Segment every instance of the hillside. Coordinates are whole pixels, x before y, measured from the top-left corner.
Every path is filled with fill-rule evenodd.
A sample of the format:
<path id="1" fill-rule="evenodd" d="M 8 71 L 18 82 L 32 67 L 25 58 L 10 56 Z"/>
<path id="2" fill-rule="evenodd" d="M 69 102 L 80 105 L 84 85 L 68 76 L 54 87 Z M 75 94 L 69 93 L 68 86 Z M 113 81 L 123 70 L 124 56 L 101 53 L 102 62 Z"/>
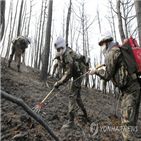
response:
<path id="1" fill-rule="evenodd" d="M 67 82 L 64 86 L 59 87 L 59 91 L 55 90 L 45 102 L 42 106 L 40 113 L 38 115 L 42 117 L 50 127 L 62 141 L 118 141 L 122 140 L 121 132 L 115 131 L 109 131 L 105 128 L 109 126 L 120 126 L 120 105 L 119 103 L 118 118 L 114 117 L 117 100 L 110 94 L 103 94 L 99 91 L 90 88 L 86 89 L 83 85 L 81 93 L 83 100 L 89 116 L 90 122 L 88 122 L 80 116 L 81 111 L 79 108 L 76 113 L 75 119 L 76 129 L 69 129 L 65 130 L 61 128 L 63 124 L 67 123 L 68 119 L 68 97 L 69 87 Z M 21 99 L 31 108 L 32 108 L 39 104 L 47 94 L 52 88 L 57 79 L 48 77 L 47 80 L 49 87 L 47 85 L 40 81 L 39 77 L 40 73 L 39 70 L 32 68 L 27 66 L 21 65 L 21 73 L 18 73 L 16 66 L 14 62 L 11 63 L 11 68 L 7 68 L 7 61 L 6 64 L 1 63 L 1 89 L 11 95 Z M 9 101 L 1 97 L 1 141 L 53 141 L 54 139 L 49 135 L 48 131 L 43 128 L 39 123 L 26 113 L 23 109 L 16 104 Z M 141 106 L 140 111 L 138 123 L 138 131 L 136 135 L 140 141 L 141 141 Z M 90 131 L 90 127 L 93 123 L 98 124 L 99 130 L 97 134 L 95 135 Z M 3 59 L 0 60 L 3 62 Z"/>

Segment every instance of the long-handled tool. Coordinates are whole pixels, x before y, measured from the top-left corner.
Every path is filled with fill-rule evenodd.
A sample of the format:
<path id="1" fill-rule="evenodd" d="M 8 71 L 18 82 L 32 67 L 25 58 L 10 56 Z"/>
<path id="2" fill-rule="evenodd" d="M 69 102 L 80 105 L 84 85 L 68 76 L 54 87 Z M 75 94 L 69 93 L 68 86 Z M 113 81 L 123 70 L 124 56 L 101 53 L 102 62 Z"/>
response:
<path id="1" fill-rule="evenodd" d="M 101 65 L 96 67 L 95 69 L 97 69 L 103 66 L 105 66 L 105 64 L 101 64 Z"/>
<path id="2" fill-rule="evenodd" d="M 37 113 L 39 113 L 42 105 L 45 101 L 50 95 L 54 90 L 55 88 L 54 86 L 53 88 L 46 96 L 39 105 L 35 105 L 37 106 L 33 108 L 33 111 Z"/>
<path id="3" fill-rule="evenodd" d="M 37 113 L 39 113 L 42 105 L 46 99 L 50 96 L 50 94 L 54 91 L 55 87 L 53 87 L 53 88 L 42 101 L 40 104 L 33 108 L 33 111 Z M 73 81 L 74 82 L 81 77 L 87 74 L 89 72 L 86 72 L 86 73 L 82 75 L 78 78 Z M 97 69 L 101 67 L 105 65 L 103 64 L 99 66 L 94 69 Z"/>

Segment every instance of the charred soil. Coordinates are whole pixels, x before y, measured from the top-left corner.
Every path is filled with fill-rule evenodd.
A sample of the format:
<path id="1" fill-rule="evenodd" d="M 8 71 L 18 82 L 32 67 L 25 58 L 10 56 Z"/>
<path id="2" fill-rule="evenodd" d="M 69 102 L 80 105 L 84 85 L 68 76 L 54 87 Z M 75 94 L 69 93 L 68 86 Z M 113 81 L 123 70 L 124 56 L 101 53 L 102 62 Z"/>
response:
<path id="1" fill-rule="evenodd" d="M 63 124 L 67 123 L 68 119 L 68 111 L 69 91 L 70 81 L 57 90 L 53 91 L 49 98 L 43 104 L 40 113 L 38 114 L 50 127 L 60 139 L 62 141 L 118 141 L 122 140 L 122 136 L 120 131 L 110 131 L 109 127 L 117 127 L 117 128 L 121 126 L 120 117 L 120 105 L 119 103 L 118 118 L 114 117 L 115 113 L 115 109 L 117 101 L 112 94 L 102 94 L 101 91 L 89 88 L 86 88 L 82 85 L 81 95 L 85 106 L 87 110 L 88 116 L 90 121 L 86 121 L 83 117 L 80 116 L 81 110 L 76 106 L 75 124 L 76 128 L 74 129 L 65 129 L 65 130 L 61 128 Z M 44 98 L 50 91 L 57 80 L 57 78 L 48 77 L 47 80 L 49 87 L 44 83 L 40 79 L 40 71 L 34 68 L 29 67 L 21 64 L 21 73 L 17 72 L 16 64 L 13 61 L 11 64 L 11 68 L 7 68 L 7 62 L 3 65 L 3 59 L 1 59 L 1 90 L 2 90 L 13 96 L 21 99 L 31 108 L 33 108 L 41 102 Z M 52 141 L 54 140 L 48 132 L 35 120 L 30 116 L 18 105 L 7 100 L 2 97 L 1 100 L 1 140 L 4 141 Z M 141 139 L 141 114 L 139 114 L 138 124 L 138 131 L 136 135 L 140 141 Z M 95 133 L 98 126 L 98 132 L 96 135 Z M 92 125 L 98 125 L 93 127 Z"/>

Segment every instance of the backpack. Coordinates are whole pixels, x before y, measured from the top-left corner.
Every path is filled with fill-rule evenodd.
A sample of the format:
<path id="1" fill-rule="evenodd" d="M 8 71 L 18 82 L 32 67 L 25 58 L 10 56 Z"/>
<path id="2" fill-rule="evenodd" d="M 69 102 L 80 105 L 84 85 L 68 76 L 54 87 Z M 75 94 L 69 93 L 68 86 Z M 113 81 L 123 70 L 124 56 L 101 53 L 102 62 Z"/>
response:
<path id="1" fill-rule="evenodd" d="M 138 44 L 137 41 L 138 40 L 133 39 L 132 36 L 130 38 L 125 40 L 121 46 L 120 44 L 120 49 L 122 54 L 123 54 L 124 59 L 127 65 L 128 71 L 130 75 L 131 73 L 131 75 L 135 73 L 137 74 L 137 76 L 141 75 L 141 49 Z"/>
<path id="2" fill-rule="evenodd" d="M 87 65 L 86 57 L 85 56 L 80 54 L 81 53 L 77 54 L 75 51 L 74 52 L 72 48 L 68 47 L 70 51 L 72 54 L 73 61 L 74 69 L 75 70 L 78 72 L 83 72 Z"/>
<path id="3" fill-rule="evenodd" d="M 23 36 L 19 36 L 13 40 L 12 41 L 13 44 L 16 44 L 17 41 L 21 39 L 24 39 L 25 41 L 25 37 Z"/>

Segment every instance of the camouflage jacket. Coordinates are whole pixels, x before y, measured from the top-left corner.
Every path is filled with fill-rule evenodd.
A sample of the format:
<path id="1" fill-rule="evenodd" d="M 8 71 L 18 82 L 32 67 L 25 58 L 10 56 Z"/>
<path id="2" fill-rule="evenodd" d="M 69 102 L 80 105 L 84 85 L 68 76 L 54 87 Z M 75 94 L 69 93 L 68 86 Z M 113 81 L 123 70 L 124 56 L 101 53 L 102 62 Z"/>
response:
<path id="1" fill-rule="evenodd" d="M 28 46 L 28 42 L 26 38 L 27 37 L 22 36 L 18 36 L 17 38 L 12 41 L 12 42 L 14 45 L 20 47 L 18 48 L 22 48 L 20 49 L 24 51 Z"/>
<path id="2" fill-rule="evenodd" d="M 81 56 L 75 53 L 70 47 L 66 47 L 66 50 L 62 57 L 62 66 L 64 71 L 64 75 L 63 76 L 59 82 L 63 84 L 63 83 L 68 81 L 70 78 L 76 76 L 74 77 L 78 76 L 78 77 L 80 76 L 80 72 L 84 72 L 82 71 L 85 67 L 86 66 L 82 63 L 84 62 L 79 62 Z"/>
<path id="3" fill-rule="evenodd" d="M 107 81 L 109 81 L 111 79 L 114 85 L 117 86 L 122 89 L 123 88 L 124 88 L 129 85 L 132 84 L 133 79 L 132 78 L 130 74 L 129 75 L 127 67 L 120 50 L 119 47 L 113 47 L 109 52 L 107 55 L 106 65 L 105 63 L 106 69 L 104 70 L 105 69 L 96 70 L 96 74 L 102 78 L 103 79 Z"/>

